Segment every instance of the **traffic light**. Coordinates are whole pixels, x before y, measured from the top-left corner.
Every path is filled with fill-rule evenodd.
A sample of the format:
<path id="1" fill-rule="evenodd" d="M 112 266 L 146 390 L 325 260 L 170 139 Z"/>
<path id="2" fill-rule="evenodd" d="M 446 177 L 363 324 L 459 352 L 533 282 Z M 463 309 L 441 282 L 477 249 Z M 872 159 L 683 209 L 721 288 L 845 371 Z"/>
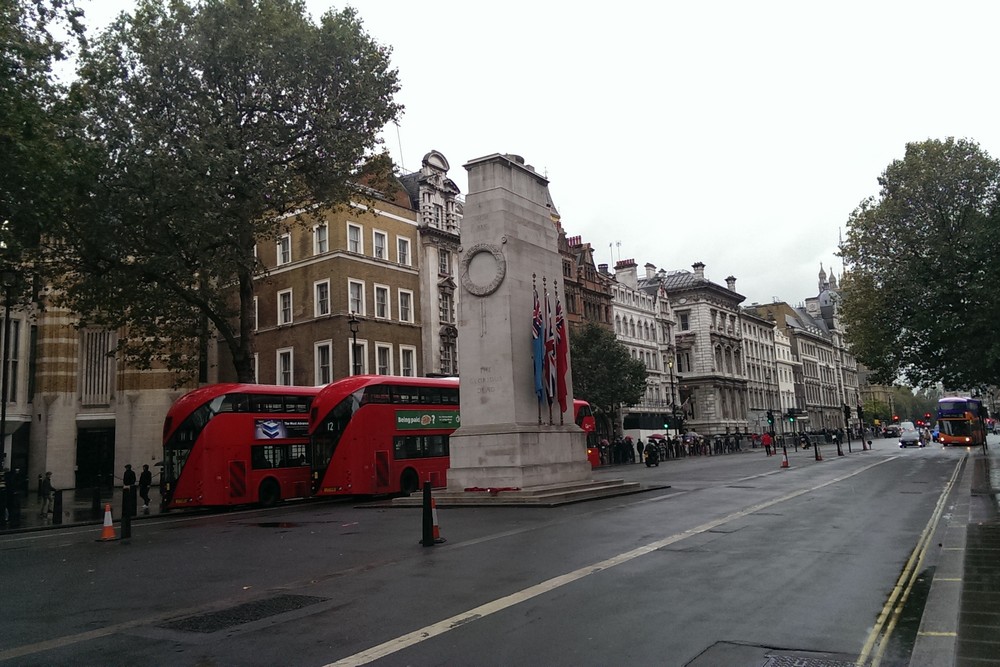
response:
<path id="1" fill-rule="evenodd" d="M 860 404 L 857 408 L 857 412 L 858 418 L 859 420 L 863 421 L 864 417 L 863 407 Z"/>
<path id="2" fill-rule="evenodd" d="M 767 412 L 767 421 L 769 425 L 773 425 L 774 421 L 773 411 L 769 410 Z"/>
<path id="3" fill-rule="evenodd" d="M 794 423 L 795 421 L 795 414 L 790 410 L 789 409 L 788 415 L 788 419 L 789 423 Z"/>
<path id="4" fill-rule="evenodd" d="M 847 423 L 849 423 L 850 419 L 850 409 L 848 405 L 844 404 L 843 409 L 846 424 Z"/>
<path id="5" fill-rule="evenodd" d="M 930 418 L 931 416 L 929 412 L 925 412 L 924 415 L 925 420 L 930 420 Z"/>
<path id="6" fill-rule="evenodd" d="M 899 419 L 898 415 L 893 415 L 893 421 L 898 423 Z"/>

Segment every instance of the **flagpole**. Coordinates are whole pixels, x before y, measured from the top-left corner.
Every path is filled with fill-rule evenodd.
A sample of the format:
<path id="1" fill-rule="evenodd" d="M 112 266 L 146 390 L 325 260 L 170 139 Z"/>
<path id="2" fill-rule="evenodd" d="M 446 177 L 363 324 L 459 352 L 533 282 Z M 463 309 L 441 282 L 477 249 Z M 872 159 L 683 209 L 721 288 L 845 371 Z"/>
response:
<path id="1" fill-rule="evenodd" d="M 533 318 L 533 337 L 535 334 L 534 329 L 538 322 L 539 308 L 540 308 L 537 291 L 536 278 L 536 274 L 532 273 L 532 281 L 534 308 L 532 316 Z M 537 345 L 535 344 L 533 338 L 532 357 L 532 370 L 536 385 L 536 387 L 538 382 L 537 371 L 537 366 L 538 362 L 535 358 L 538 353 Z M 538 426 L 542 425 L 542 397 L 538 395 L 536 390 L 537 414 Z"/>
<path id="2" fill-rule="evenodd" d="M 556 305 L 556 335 L 560 337 L 559 324 L 558 318 L 561 311 L 558 294 L 558 283 L 554 278 L 553 283 Z M 564 426 L 564 414 L 561 403 L 560 406 L 560 426 Z M 556 351 L 557 361 L 557 383 L 558 381 L 558 370 L 559 346 L 561 342 L 557 341 Z M 559 396 L 562 396 L 562 392 L 559 390 Z M 559 401 L 565 402 L 561 397 Z"/>

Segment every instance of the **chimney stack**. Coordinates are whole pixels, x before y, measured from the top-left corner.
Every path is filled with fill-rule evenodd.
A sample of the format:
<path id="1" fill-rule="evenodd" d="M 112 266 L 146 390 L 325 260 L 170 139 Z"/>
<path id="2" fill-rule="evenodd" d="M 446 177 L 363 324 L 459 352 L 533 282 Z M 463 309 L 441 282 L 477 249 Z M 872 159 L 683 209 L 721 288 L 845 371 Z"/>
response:
<path id="1" fill-rule="evenodd" d="M 730 274 L 726 279 L 727 288 L 731 291 L 736 291 L 736 278 Z"/>
<path id="2" fill-rule="evenodd" d="M 697 262 L 691 266 L 694 270 L 695 278 L 698 280 L 705 280 L 704 270 L 705 268 L 705 264 L 701 262 Z"/>

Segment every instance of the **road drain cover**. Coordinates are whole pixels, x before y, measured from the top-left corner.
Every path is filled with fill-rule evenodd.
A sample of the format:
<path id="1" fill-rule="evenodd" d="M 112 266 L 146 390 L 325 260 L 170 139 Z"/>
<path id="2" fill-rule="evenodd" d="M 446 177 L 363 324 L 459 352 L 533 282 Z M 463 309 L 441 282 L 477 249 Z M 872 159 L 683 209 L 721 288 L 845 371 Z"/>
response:
<path id="1" fill-rule="evenodd" d="M 159 625 L 167 629 L 204 633 L 211 633 L 295 610 L 324 601 L 326 598 L 298 595 L 283 595 L 272 598 L 243 604 L 231 608 L 176 620 Z"/>

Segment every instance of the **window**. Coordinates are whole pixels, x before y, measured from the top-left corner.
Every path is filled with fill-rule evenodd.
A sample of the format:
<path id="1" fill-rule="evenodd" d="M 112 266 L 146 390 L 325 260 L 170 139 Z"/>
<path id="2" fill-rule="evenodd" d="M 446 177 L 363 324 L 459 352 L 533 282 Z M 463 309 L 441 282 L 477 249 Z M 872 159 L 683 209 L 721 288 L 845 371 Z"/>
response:
<path id="1" fill-rule="evenodd" d="M 413 323 L 413 311 L 412 307 L 413 301 L 413 293 L 408 290 L 404 290 L 400 289 L 398 292 L 399 316 L 399 321 Z"/>
<path id="2" fill-rule="evenodd" d="M 278 326 L 292 323 L 292 290 L 291 289 L 278 292 Z"/>
<path id="3" fill-rule="evenodd" d="M 289 263 L 291 260 L 291 244 L 290 235 L 286 233 L 278 237 L 277 244 L 277 252 L 276 263 L 278 266 Z"/>
<path id="4" fill-rule="evenodd" d="M 454 342 L 444 341 L 441 347 L 441 365 L 440 372 L 447 375 L 456 375 L 456 346 Z"/>
<path id="5" fill-rule="evenodd" d="M 416 374 L 415 362 L 416 354 L 416 348 L 400 346 L 400 375 L 408 377 L 414 377 Z"/>
<path id="6" fill-rule="evenodd" d="M 293 384 L 293 350 L 289 348 L 277 350 L 276 367 L 276 384 L 289 386 Z"/>
<path id="7" fill-rule="evenodd" d="M 314 314 L 316 317 L 330 315 L 330 292 L 329 279 L 314 283 Z"/>
<path id="8" fill-rule="evenodd" d="M 385 232 L 377 231 L 373 231 L 373 249 L 374 257 L 381 259 L 388 259 L 387 248 L 387 236 Z"/>
<path id="9" fill-rule="evenodd" d="M 324 223 L 314 227 L 314 254 L 320 254 L 328 252 L 329 248 L 329 233 L 328 226 Z"/>
<path id="10" fill-rule="evenodd" d="M 254 295 L 253 302 L 253 329 L 255 332 L 258 328 L 258 297 Z"/>
<path id="11" fill-rule="evenodd" d="M 376 374 L 381 375 L 392 375 L 392 349 L 390 345 L 376 344 Z"/>
<path id="12" fill-rule="evenodd" d="M 689 330 L 689 313 L 678 313 L 678 317 L 679 325 L 680 330 L 685 331 Z"/>
<path id="13" fill-rule="evenodd" d="M 252 360 L 252 369 L 254 382 L 257 382 L 259 379 L 259 374 L 258 370 L 259 366 L 259 353 L 254 353 Z"/>
<path id="14" fill-rule="evenodd" d="M 7 372 L 8 390 L 8 394 L 6 398 L 8 402 L 17 402 L 19 358 L 19 346 L 21 321 L 16 319 L 11 319 L 9 331 L 10 337 Z M 105 369 L 111 364 L 110 360 L 107 356 L 107 352 L 110 352 L 110 348 L 104 353 L 104 359 L 95 359 L 99 364 L 103 362 Z M 104 337 L 110 339 L 110 332 L 105 332 Z M 0 327 L 2 327 L 2 320 L 0 320 Z M 4 400 L 1 396 L 0 400 Z"/>
<path id="15" fill-rule="evenodd" d="M 353 313 L 360 315 L 365 315 L 364 290 L 364 283 L 353 280 L 349 280 L 349 310 Z"/>
<path id="16" fill-rule="evenodd" d="M 433 214 L 434 226 L 438 228 L 442 228 L 443 214 L 443 207 L 439 204 L 433 204 Z"/>
<path id="17" fill-rule="evenodd" d="M 314 349 L 315 365 L 315 385 L 325 385 L 332 381 L 332 341 L 323 341 L 315 343 Z"/>
<path id="18" fill-rule="evenodd" d="M 374 287 L 375 299 L 375 318 L 388 319 L 391 313 L 389 301 L 389 287 L 377 285 Z"/>
<path id="19" fill-rule="evenodd" d="M 442 249 L 438 249 L 439 267 L 439 274 L 444 275 L 451 275 L 451 254 L 449 251 Z"/>
<path id="20" fill-rule="evenodd" d="M 367 359 L 367 343 L 359 339 L 356 346 L 353 345 L 353 338 L 349 338 L 348 341 L 349 358 L 351 361 L 350 375 L 365 374 L 367 371 L 366 365 Z"/>
<path id="21" fill-rule="evenodd" d="M 348 251 L 354 253 L 360 254 L 363 252 L 362 233 L 362 227 L 348 223 Z"/>
<path id="22" fill-rule="evenodd" d="M 452 322 L 452 295 L 447 293 L 441 293 L 439 297 L 439 318 L 441 322 L 449 323 Z"/>
<path id="23" fill-rule="evenodd" d="M 407 238 L 397 237 L 397 262 L 402 265 L 408 266 L 411 264 L 410 257 L 410 240 Z"/>

